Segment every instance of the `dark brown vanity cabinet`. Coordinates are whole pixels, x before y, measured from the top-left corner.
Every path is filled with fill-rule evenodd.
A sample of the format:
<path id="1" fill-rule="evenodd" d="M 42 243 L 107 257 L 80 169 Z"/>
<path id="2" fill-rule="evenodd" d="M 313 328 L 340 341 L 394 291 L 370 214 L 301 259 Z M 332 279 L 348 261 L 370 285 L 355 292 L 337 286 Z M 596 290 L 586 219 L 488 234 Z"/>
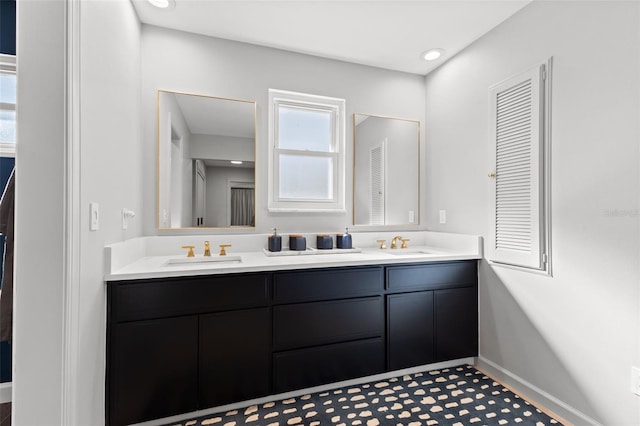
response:
<path id="1" fill-rule="evenodd" d="M 477 271 L 476 260 L 411 264 L 362 266 L 124 281 L 108 283 L 108 295 L 106 404 L 108 425 L 120 425 L 160 418 L 278 393 L 440 361 L 477 355 Z"/>
<path id="2" fill-rule="evenodd" d="M 392 370 L 446 360 L 476 356 L 478 349 L 477 265 L 475 261 L 460 261 L 454 262 L 391 266 L 386 269 L 387 291 L 388 367 Z"/>

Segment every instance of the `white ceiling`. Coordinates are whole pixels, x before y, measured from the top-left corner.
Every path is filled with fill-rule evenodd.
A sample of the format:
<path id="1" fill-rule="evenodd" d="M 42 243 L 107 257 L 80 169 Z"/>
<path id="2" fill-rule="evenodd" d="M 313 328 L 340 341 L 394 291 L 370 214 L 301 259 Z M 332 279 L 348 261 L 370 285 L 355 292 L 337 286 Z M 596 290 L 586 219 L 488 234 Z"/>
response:
<path id="1" fill-rule="evenodd" d="M 377 0 L 287 0 L 175 0 L 175 7 L 171 9 L 157 9 L 144 0 L 132 0 L 141 22 L 169 28 L 329 58 L 422 75 L 426 74 L 518 11 L 532 0 L 411 0 L 407 1 Z M 421 53 L 431 48 L 443 48 L 446 52 L 442 58 L 432 62 L 421 60 Z"/>

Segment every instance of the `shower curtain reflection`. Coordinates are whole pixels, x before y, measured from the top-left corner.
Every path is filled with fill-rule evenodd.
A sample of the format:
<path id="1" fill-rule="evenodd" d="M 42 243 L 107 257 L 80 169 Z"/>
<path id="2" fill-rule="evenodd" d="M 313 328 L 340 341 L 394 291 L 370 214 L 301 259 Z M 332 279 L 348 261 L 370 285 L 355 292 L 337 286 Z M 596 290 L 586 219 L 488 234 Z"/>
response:
<path id="1" fill-rule="evenodd" d="M 254 203 L 255 197 L 253 188 L 231 188 L 231 226 L 255 226 L 255 207 Z"/>

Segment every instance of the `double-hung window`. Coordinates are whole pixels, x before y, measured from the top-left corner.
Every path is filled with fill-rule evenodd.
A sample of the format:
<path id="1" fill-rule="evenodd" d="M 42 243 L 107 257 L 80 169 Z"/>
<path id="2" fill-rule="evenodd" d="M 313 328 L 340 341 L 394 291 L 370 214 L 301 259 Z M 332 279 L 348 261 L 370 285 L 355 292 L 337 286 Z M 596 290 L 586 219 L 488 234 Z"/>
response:
<path id="1" fill-rule="evenodd" d="M 345 99 L 333 98 L 269 89 L 269 211 L 344 211 L 345 187 Z"/>

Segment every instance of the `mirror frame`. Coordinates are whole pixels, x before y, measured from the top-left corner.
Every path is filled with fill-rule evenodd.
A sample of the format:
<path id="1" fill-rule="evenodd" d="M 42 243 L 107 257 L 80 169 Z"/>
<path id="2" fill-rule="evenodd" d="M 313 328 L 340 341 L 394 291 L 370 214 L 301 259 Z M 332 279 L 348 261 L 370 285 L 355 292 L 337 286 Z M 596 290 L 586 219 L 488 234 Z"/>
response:
<path id="1" fill-rule="evenodd" d="M 353 112 L 353 172 L 352 203 L 352 222 L 354 227 L 364 227 L 384 229 L 406 227 L 415 228 L 419 228 L 421 223 L 421 169 L 422 165 L 421 150 L 421 124 L 420 120 L 409 119 L 383 115 Z M 417 178 L 417 189 L 416 222 L 403 224 L 360 224 L 356 223 L 356 181 L 357 175 L 356 171 L 357 133 L 357 116 L 361 116 L 397 120 L 417 124 Z"/>
<path id="2" fill-rule="evenodd" d="M 256 174 L 255 165 L 257 157 L 257 101 L 238 98 L 234 98 L 201 94 L 164 89 L 157 89 L 156 98 L 156 229 L 160 231 L 193 230 L 252 230 L 256 228 L 256 210 L 254 210 L 254 222 L 253 226 L 231 226 L 209 227 L 205 226 L 199 227 L 195 226 L 183 227 L 161 227 L 161 214 L 160 197 L 161 187 L 160 170 L 161 160 L 160 131 L 161 123 L 160 98 L 162 93 L 167 93 L 177 95 L 186 95 L 213 99 L 248 103 L 253 105 L 253 134 L 254 144 L 253 148 L 254 156 L 254 189 L 256 181 Z M 255 207 L 257 198 L 254 191 L 254 205 Z"/>

